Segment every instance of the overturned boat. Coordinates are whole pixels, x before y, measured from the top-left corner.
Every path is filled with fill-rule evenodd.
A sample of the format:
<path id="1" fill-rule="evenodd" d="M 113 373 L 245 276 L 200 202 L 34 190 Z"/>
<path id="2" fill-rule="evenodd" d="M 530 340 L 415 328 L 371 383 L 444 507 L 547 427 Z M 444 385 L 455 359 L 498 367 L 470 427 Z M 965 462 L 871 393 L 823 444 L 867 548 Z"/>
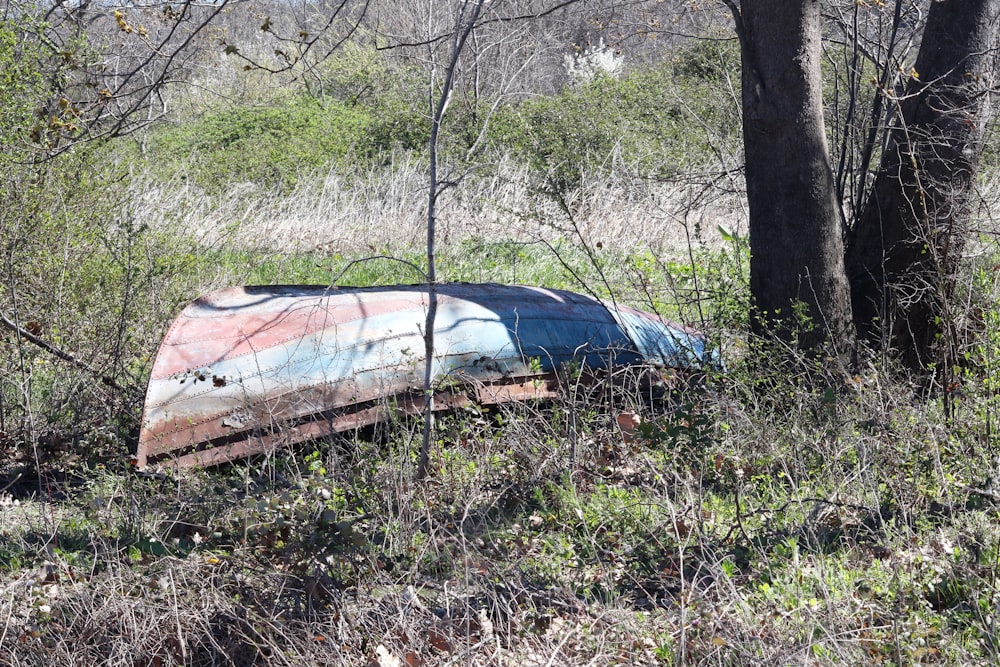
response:
<path id="1" fill-rule="evenodd" d="M 146 396 L 136 462 L 138 466 L 209 466 L 325 435 L 376 423 L 399 411 L 416 412 L 423 408 L 424 330 L 429 299 L 426 285 L 363 288 L 308 286 L 235 287 L 206 295 L 187 306 L 170 326 L 155 358 Z M 702 368 L 717 365 L 717 359 L 700 334 L 652 314 L 567 291 L 492 284 L 442 284 L 437 287 L 433 371 L 436 409 L 452 409 L 471 402 L 480 405 L 554 397 L 559 393 L 561 372 L 570 367 L 596 372 L 632 367 Z"/>

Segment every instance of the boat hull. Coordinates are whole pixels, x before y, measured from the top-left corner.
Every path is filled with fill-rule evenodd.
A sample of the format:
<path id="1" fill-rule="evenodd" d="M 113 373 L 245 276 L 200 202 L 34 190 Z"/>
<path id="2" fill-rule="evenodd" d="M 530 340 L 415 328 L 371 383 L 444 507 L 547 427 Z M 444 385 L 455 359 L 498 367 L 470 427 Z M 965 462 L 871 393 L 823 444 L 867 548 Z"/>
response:
<path id="1" fill-rule="evenodd" d="M 369 288 L 333 288 L 310 286 L 237 287 L 209 294 L 188 305 L 170 326 L 154 361 L 145 402 L 137 455 L 138 466 L 208 466 L 260 453 L 288 444 L 374 423 L 398 412 L 418 412 L 423 407 L 424 330 L 429 299 L 426 285 Z M 433 370 L 436 408 L 449 410 L 471 402 L 484 405 L 557 396 L 560 374 L 569 365 L 589 371 L 647 365 L 683 368 L 710 366 L 715 362 L 701 335 L 654 315 L 563 290 L 488 284 L 444 284 L 437 287 Z"/>

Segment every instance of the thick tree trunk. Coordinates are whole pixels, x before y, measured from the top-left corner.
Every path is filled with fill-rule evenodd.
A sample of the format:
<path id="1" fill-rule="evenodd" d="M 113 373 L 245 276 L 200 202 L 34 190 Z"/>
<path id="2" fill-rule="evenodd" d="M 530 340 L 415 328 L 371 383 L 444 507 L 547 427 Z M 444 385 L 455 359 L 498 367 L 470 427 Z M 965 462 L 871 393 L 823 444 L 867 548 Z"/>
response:
<path id="1" fill-rule="evenodd" d="M 854 342 L 848 284 L 844 268 L 843 225 L 828 149 L 822 111 L 820 0 L 743 0 L 737 18 L 743 53 L 743 88 L 742 99 L 747 191 L 750 216 L 751 288 L 755 303 L 754 328 L 794 342 L 802 349 L 816 351 L 831 343 L 842 355 L 852 352 Z"/>
<path id="2" fill-rule="evenodd" d="M 989 74 L 995 55 L 997 0 L 935 0 L 931 5 L 913 74 L 903 95 L 888 102 L 897 105 L 897 123 L 891 128 L 870 196 L 848 239 L 847 268 L 851 286 L 854 322 L 861 336 L 870 343 L 895 349 L 908 368 L 924 371 L 935 362 L 948 367 L 952 359 L 949 310 L 954 295 L 955 277 L 967 234 L 977 169 L 989 107 Z"/>

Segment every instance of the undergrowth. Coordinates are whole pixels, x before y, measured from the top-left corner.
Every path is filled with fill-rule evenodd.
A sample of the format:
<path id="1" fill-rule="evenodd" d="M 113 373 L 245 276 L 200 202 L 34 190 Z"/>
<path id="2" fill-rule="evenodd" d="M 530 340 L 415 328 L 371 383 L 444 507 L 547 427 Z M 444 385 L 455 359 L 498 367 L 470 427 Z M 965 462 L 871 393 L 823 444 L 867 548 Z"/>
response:
<path id="1" fill-rule="evenodd" d="M 3 553 L 0 654 L 7 664 L 329 664 L 333 665 L 404 664 L 994 664 L 999 537 L 992 433 L 982 431 L 985 413 L 995 418 L 991 395 L 968 382 L 961 401 L 947 418 L 938 399 L 925 399 L 874 368 L 836 390 L 822 384 L 825 371 L 803 363 L 761 389 L 759 374 L 736 363 L 722 376 L 679 387 L 662 402 L 626 393 L 610 403 L 572 395 L 549 403 L 458 413 L 439 419 L 429 479 L 411 482 L 418 425 L 404 419 L 221 468 L 173 474 L 141 474 L 108 466 L 48 467 L 7 482 L 2 504 Z"/>

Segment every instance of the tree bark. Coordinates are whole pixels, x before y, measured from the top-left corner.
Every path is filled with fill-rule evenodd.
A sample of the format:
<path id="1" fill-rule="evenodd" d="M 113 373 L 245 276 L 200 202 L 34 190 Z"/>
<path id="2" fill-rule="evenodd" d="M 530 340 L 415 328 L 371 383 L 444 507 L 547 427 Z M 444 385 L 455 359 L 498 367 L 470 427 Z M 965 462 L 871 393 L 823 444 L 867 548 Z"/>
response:
<path id="1" fill-rule="evenodd" d="M 739 11 L 731 1 L 740 34 L 743 64 L 742 99 L 747 192 L 750 218 L 751 286 L 755 311 L 752 324 L 758 333 L 775 334 L 805 350 L 819 351 L 829 344 L 842 356 L 852 353 L 854 342 L 848 284 L 844 267 L 843 224 L 824 126 L 822 106 L 820 0 L 742 0 Z"/>
<path id="2" fill-rule="evenodd" d="M 897 108 L 897 120 L 889 132 L 872 192 L 849 237 L 846 262 L 851 288 L 854 322 L 861 338 L 876 346 L 894 349 L 907 367 L 924 373 L 934 363 L 947 367 L 953 359 L 950 307 L 954 296 L 956 273 L 966 240 L 979 159 L 982 150 L 989 107 L 989 74 L 996 54 L 997 0 L 935 0 L 930 7 L 917 60 L 905 91 L 897 98 L 892 91 L 882 91 Z"/>

